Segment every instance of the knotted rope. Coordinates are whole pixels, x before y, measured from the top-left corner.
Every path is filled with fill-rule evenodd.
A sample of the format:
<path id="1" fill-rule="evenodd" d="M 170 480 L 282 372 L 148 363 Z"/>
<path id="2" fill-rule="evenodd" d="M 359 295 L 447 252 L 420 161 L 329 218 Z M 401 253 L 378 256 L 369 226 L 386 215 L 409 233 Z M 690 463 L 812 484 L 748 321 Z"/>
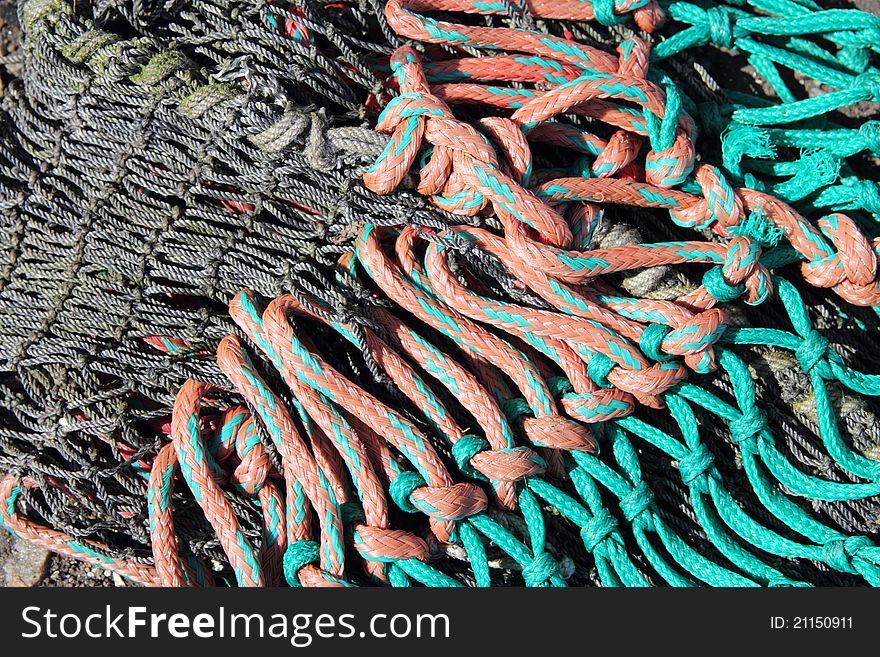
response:
<path id="1" fill-rule="evenodd" d="M 121 439 L 106 439 L 134 471 L 149 478 L 150 526 L 156 574 L 140 575 L 120 560 L 103 561 L 143 582 L 206 583 L 171 519 L 172 500 L 195 499 L 240 584 L 274 584 L 282 572 L 290 585 L 512 583 L 560 585 L 588 577 L 604 584 L 793 585 L 849 574 L 877 584 L 878 550 L 862 530 L 842 531 L 818 520 L 788 496 L 842 502 L 865 500 L 879 493 L 876 461 L 855 451 L 841 436 L 828 383 L 867 397 L 880 393 L 877 376 L 856 371 L 817 333 L 797 287 L 778 275 L 781 266 L 801 259 L 804 280 L 858 305 L 876 306 L 876 246 L 844 215 L 830 215 L 813 224 L 770 194 L 731 186 L 720 169 L 701 163 L 692 176 L 696 131 L 674 84 L 648 81 L 648 49 L 636 38 L 621 45 L 617 56 L 537 33 L 441 23 L 416 13 L 441 9 L 494 13 L 494 8 L 391 2 L 387 22 L 405 37 L 472 48 L 500 47 L 518 53 L 445 59 L 423 67 L 413 49 L 399 49 L 392 60 L 399 90 L 378 123 L 392 138 L 364 181 L 383 194 L 402 184 L 418 165 L 418 189 L 442 209 L 490 227 L 500 219 L 504 235 L 423 210 L 407 216 L 407 200 L 381 210 L 381 221 L 365 221 L 335 280 L 314 281 L 308 268 L 286 273 L 280 296 L 263 308 L 257 294 L 233 294 L 228 324 L 212 327 L 222 377 L 200 364 L 210 359 L 189 337 L 155 328 L 144 344 L 190 368 L 168 429 L 171 439 L 152 461 Z M 780 450 L 772 421 L 759 406 L 754 381 L 738 351 L 752 344 L 790 351 L 814 390 L 819 438 L 847 481 L 806 475 Z M 718 238 L 593 248 L 606 203 L 668 209 L 675 225 L 714 230 Z M 274 151 L 309 129 L 308 158 L 297 170 L 323 167 L 319 121 L 286 110 L 278 121 L 251 123 L 244 133 L 259 148 Z M 620 292 L 618 277 L 647 266 L 702 272 L 702 284 L 665 299 Z M 173 79 L 185 99 L 177 109 L 202 117 L 203 99 L 216 111 L 217 92 L 192 82 L 182 59 L 148 60 L 137 81 Z M 780 306 L 794 330 L 733 327 L 729 311 L 740 298 L 762 307 Z M 663 456 L 694 519 L 672 518 L 646 452 Z M 743 500 L 719 446 L 701 436 L 699 422 L 718 424 L 743 466 L 751 497 Z M 310 43 L 317 16 L 280 10 L 267 24 L 295 44 Z M 657 18 L 653 7 L 583 3 L 571 17 L 616 22 L 615 14 L 634 9 L 637 22 Z M 220 178 L 204 189 L 244 221 L 259 209 Z M 323 182 L 312 178 L 320 203 L 295 208 L 305 225 L 336 210 Z M 11 491 L 5 525 L 43 542 L 54 531 L 26 524 Z M 312 91 L 344 106 L 352 103 L 349 86 L 308 79 Z M 588 157 L 562 170 L 546 166 L 546 146 L 572 149 Z M 514 111 L 468 123 L 452 110 L 460 106 Z M 257 265 L 224 280 L 236 287 L 267 278 Z M 335 144 L 383 140 L 341 131 L 322 133 Z M 718 395 L 703 386 L 703 376 L 714 370 L 729 389 Z M 535 16 L 558 18 L 559 7 L 529 4 Z M 226 87 L 221 98 L 233 107 L 244 99 Z M 361 375 L 350 354 L 359 352 L 369 372 Z M 696 547 L 691 522 L 712 547 Z M 368 300 L 354 315 L 345 305 L 352 299 Z M 249 246 L 242 260 L 265 258 Z M 344 557 L 351 544 L 363 563 Z M 359 85 L 370 76 L 354 70 Z"/>
<path id="2" fill-rule="evenodd" d="M 742 54 L 761 80 L 773 91 L 773 100 L 735 90 L 727 92 L 730 101 L 699 105 L 705 131 L 721 138 L 722 161 L 729 175 L 753 188 L 772 193 L 805 213 L 833 210 L 853 210 L 868 213 L 870 234 L 875 234 L 880 208 L 876 181 L 865 175 L 858 154 L 877 155 L 878 147 L 876 121 L 865 121 L 856 126 L 845 127 L 834 113 L 841 110 L 853 115 L 860 104 L 880 103 L 880 73 L 871 62 L 880 36 L 880 17 L 866 12 L 840 9 L 824 10 L 813 4 L 781 2 L 752 2 L 705 5 L 671 1 L 665 9 L 671 21 L 683 29 L 654 46 L 652 58 L 659 61 L 692 48 L 710 44 Z M 829 91 L 818 94 L 813 90 L 820 85 Z M 791 84 L 792 72 L 799 82 Z"/>

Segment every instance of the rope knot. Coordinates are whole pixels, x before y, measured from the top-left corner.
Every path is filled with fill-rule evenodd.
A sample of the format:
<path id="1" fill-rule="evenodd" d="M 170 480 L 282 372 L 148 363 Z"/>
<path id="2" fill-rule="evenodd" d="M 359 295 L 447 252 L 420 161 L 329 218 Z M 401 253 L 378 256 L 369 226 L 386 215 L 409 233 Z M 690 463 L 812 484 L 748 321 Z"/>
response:
<path id="1" fill-rule="evenodd" d="M 530 415 L 531 409 L 528 403 L 524 398 L 517 397 L 505 399 L 501 402 L 501 408 L 507 419 L 511 425 L 516 424 L 522 418 Z"/>
<path id="2" fill-rule="evenodd" d="M 805 280 L 818 287 L 831 287 L 850 303 L 865 306 L 877 305 L 880 301 L 880 290 L 876 282 L 877 266 L 877 256 L 872 245 L 852 219 L 841 213 L 834 213 L 821 218 L 817 223 L 820 230 L 831 242 L 834 248 L 823 242 L 821 235 L 816 234 L 816 251 L 813 261 L 802 263 L 801 270 Z M 875 188 L 873 193 L 877 193 L 876 184 L 862 180 Z M 860 185 L 859 190 L 868 189 Z"/>
<path id="3" fill-rule="evenodd" d="M 741 284 L 735 285 L 728 282 L 723 275 L 723 270 L 721 266 L 716 266 L 706 271 L 703 276 L 701 282 L 703 286 L 710 296 L 719 302 L 723 303 L 733 301 L 739 298 L 745 291 L 745 286 Z"/>
<path id="4" fill-rule="evenodd" d="M 703 491 L 708 490 L 706 479 L 708 470 L 713 467 L 714 460 L 714 456 L 705 444 L 701 443 L 692 449 L 688 455 L 679 460 L 679 468 L 682 480 L 685 484 L 694 486 Z"/>
<path id="5" fill-rule="evenodd" d="M 795 354 L 802 368 L 805 372 L 810 373 L 825 357 L 829 352 L 829 341 L 816 330 L 812 330 L 804 336 L 801 345 L 796 349 Z"/>
<path id="6" fill-rule="evenodd" d="M 853 536 L 827 542 L 822 548 L 822 560 L 833 568 L 841 572 L 853 573 L 857 572 L 852 563 L 852 558 L 857 556 L 858 551 L 865 547 L 872 547 L 873 543 L 870 539 L 864 536 Z"/>
<path id="7" fill-rule="evenodd" d="M 407 46 L 397 50 L 392 58 L 392 67 L 399 80 L 401 93 L 388 104 L 380 116 L 375 128 L 377 132 L 392 134 L 381 155 L 363 177 L 364 186 L 379 194 L 388 194 L 401 184 L 412 166 L 416 164 L 420 151 L 426 155 L 419 169 L 418 192 L 431 198 L 437 206 L 455 214 L 474 215 L 490 203 L 503 222 L 524 222 L 536 229 L 543 239 L 557 246 L 565 246 L 571 242 L 571 232 L 564 218 L 502 171 L 492 144 L 471 125 L 457 119 L 444 101 L 430 92 L 420 58 L 412 48 Z M 509 129 L 505 134 L 513 137 Z"/>
<path id="8" fill-rule="evenodd" d="M 880 215 L 880 186 L 877 182 L 869 180 L 849 180 L 846 186 L 851 196 L 851 203 L 853 207 L 860 208 L 872 213 L 876 215 Z M 880 154 L 880 136 L 878 136 L 878 143 L 871 148 L 877 149 L 873 152 Z M 880 134 L 880 128 L 876 131 Z"/>
<path id="9" fill-rule="evenodd" d="M 767 418 L 763 411 L 757 406 L 749 406 L 739 418 L 731 421 L 729 425 L 733 441 L 738 444 L 745 442 L 758 437 L 767 427 Z"/>
<path id="10" fill-rule="evenodd" d="M 479 513 L 487 508 L 488 502 L 485 492 L 474 483 L 459 483 L 446 486 L 428 486 L 422 476 L 415 472 L 403 472 L 390 483 L 389 492 L 392 498 L 402 510 L 413 513 L 421 512 L 437 520 L 444 521 L 459 520 Z"/>
<path id="11" fill-rule="evenodd" d="M 673 329 L 662 339 L 661 348 L 667 354 L 684 357 L 687 365 L 697 373 L 706 373 L 716 370 L 716 360 L 713 346 L 718 340 L 727 328 L 727 317 L 725 312 L 717 308 L 713 308 L 696 314 L 689 319 L 676 324 Z"/>
<path id="12" fill-rule="evenodd" d="M 626 520 L 630 522 L 638 521 L 643 523 L 652 521 L 649 515 L 643 515 L 645 511 L 651 507 L 654 501 L 654 495 L 645 482 L 640 482 L 627 495 L 620 500 L 620 506 Z"/>
<path id="13" fill-rule="evenodd" d="M 852 89 L 864 93 L 867 99 L 871 102 L 880 103 L 880 72 L 876 71 L 868 71 L 855 77 L 850 85 Z"/>
<path id="14" fill-rule="evenodd" d="M 588 551 L 592 552 L 614 533 L 617 529 L 618 524 L 616 519 L 605 509 L 599 509 L 593 518 L 586 523 L 581 529 L 580 533 L 583 541 Z"/>
<path id="15" fill-rule="evenodd" d="M 695 178 L 700 188 L 703 197 L 701 201 L 690 207 L 670 211 L 673 220 L 682 225 L 701 229 L 709 227 L 712 223 L 717 222 L 726 227 L 737 225 L 741 220 L 744 210 L 743 201 L 739 195 L 716 167 L 703 164 L 698 167 Z"/>
<path id="16" fill-rule="evenodd" d="M 709 38 L 712 43 L 718 46 L 726 48 L 732 48 L 734 44 L 734 27 L 736 19 L 735 15 L 725 7 L 711 7 L 706 12 L 706 18 Z"/>
<path id="17" fill-rule="evenodd" d="M 485 492 L 478 486 L 472 483 L 458 483 L 448 486 L 439 487 L 425 486 L 414 490 L 411 496 L 411 500 L 414 506 L 424 513 L 438 520 L 445 521 L 454 521 L 478 514 L 487 508 L 488 502 Z"/>
<path id="18" fill-rule="evenodd" d="M 721 269 L 726 282 L 733 286 L 743 285 L 746 293 L 746 302 L 750 305 L 757 305 L 764 302 L 769 295 L 772 288 L 770 275 L 766 268 L 760 263 L 761 246 L 745 236 L 737 235 L 730 240 L 725 262 Z"/>
<path id="19" fill-rule="evenodd" d="M 588 365 L 588 373 L 591 379 L 599 386 L 605 388 L 609 388 L 613 386 L 608 380 L 607 376 L 616 365 L 612 359 L 603 353 L 596 353 L 591 359 Z"/>
<path id="20" fill-rule="evenodd" d="M 471 461 L 477 455 L 490 450 L 490 444 L 484 438 L 471 434 L 463 436 L 456 442 L 452 445 L 451 452 L 454 459 L 462 472 L 470 476 L 477 477 L 486 473 L 481 473 Z"/>
<path id="21" fill-rule="evenodd" d="M 652 407 L 659 408 L 661 404 L 656 397 L 679 383 L 687 377 L 687 370 L 680 362 L 671 361 L 658 363 L 637 369 L 631 369 L 620 367 L 615 367 L 610 374 L 609 378 L 615 387 L 632 394 L 642 403 Z"/>
<path id="22" fill-rule="evenodd" d="M 651 322 L 643 331 L 639 339 L 639 346 L 642 352 L 649 358 L 655 361 L 667 361 L 671 359 L 671 355 L 662 351 L 661 348 L 662 343 L 672 330 L 669 326 L 655 322 Z"/>
<path id="23" fill-rule="evenodd" d="M 474 468 L 491 479 L 497 481 L 504 481 L 515 482 L 533 476 L 542 474 L 546 469 L 546 462 L 532 450 L 527 447 L 513 447 L 499 450 L 488 450 L 475 455 L 472 460 Z"/>
<path id="24" fill-rule="evenodd" d="M 559 563 L 547 552 L 541 552 L 527 565 L 523 568 L 522 573 L 527 587 L 535 587 L 546 586 L 550 584 L 549 580 L 554 576 L 560 573 Z"/>
<path id="25" fill-rule="evenodd" d="M 875 155 L 880 155 L 880 121 L 874 120 L 870 120 L 862 124 L 859 129 L 859 136 L 863 141 L 866 149 Z M 875 189 L 877 185 L 872 185 Z"/>
<path id="26" fill-rule="evenodd" d="M 452 446 L 452 455 L 461 470 L 470 476 L 497 481 L 515 482 L 531 476 L 542 474 L 546 468 L 544 460 L 528 447 L 515 447 L 493 450 L 488 442 L 479 436 L 465 435 Z"/>
<path id="27" fill-rule="evenodd" d="M 613 388 L 607 388 L 588 393 L 571 393 L 563 394 L 561 401 L 562 407 L 569 416 L 590 423 L 601 422 L 628 415 L 634 410 L 633 396 L 629 393 Z"/>

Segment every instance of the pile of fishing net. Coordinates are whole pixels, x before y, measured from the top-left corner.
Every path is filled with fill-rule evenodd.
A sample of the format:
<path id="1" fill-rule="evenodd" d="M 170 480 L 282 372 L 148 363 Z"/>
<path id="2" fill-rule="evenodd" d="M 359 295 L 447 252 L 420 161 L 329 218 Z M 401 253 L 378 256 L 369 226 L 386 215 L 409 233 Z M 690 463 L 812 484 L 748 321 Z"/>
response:
<path id="1" fill-rule="evenodd" d="M 0 107 L 0 396 L 0 523 L 11 532 L 63 554 L 111 569 L 140 584 L 627 586 L 880 584 L 880 351 L 877 347 L 880 190 L 877 184 L 880 17 L 849 9 L 824 9 L 808 0 L 732 0 L 727 4 L 632 0 L 489 2 L 442 0 L 145 3 L 19 0 L 22 48 L 3 60 L 4 93 Z"/>

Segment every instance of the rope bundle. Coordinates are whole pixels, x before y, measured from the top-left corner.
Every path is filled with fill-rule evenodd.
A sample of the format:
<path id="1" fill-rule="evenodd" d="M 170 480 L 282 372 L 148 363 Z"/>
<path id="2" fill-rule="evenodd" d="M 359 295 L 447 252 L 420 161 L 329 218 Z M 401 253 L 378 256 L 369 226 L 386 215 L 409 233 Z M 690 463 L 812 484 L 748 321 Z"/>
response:
<path id="1" fill-rule="evenodd" d="M 140 133 L 164 157 L 137 192 L 197 235 L 179 253 L 156 251 L 156 280 L 140 289 L 155 315 L 130 305 L 119 318 L 137 318 L 127 345 L 139 368 L 151 361 L 165 381 L 121 370 L 120 338 L 79 343 L 94 363 L 94 378 L 111 373 L 129 389 L 99 427 L 80 412 L 77 429 L 109 441 L 122 463 L 106 470 L 118 500 L 143 495 L 148 512 L 109 529 L 53 518 L 51 495 L 67 495 L 100 514 L 107 499 L 43 466 L 41 482 L 13 477 L 4 481 L 4 525 L 21 534 L 120 571 L 143 583 L 206 585 L 219 561 L 241 585 L 275 585 L 411 584 L 782 585 L 877 582 L 877 463 L 846 434 L 872 424 L 878 376 L 854 369 L 814 327 L 816 309 L 848 307 L 835 337 L 870 352 L 844 325 L 876 321 L 876 316 L 844 305 L 877 306 L 876 245 L 848 216 L 833 214 L 813 222 L 769 193 L 731 186 L 723 170 L 697 160 L 697 126 L 671 77 L 652 82 L 647 43 L 630 37 L 612 54 L 562 38 L 473 21 L 459 24 L 430 19 L 430 11 L 472 11 L 471 6 L 390 1 L 380 24 L 408 39 L 457 47 L 427 63 L 408 45 L 393 51 L 388 96 L 376 84 L 382 69 L 370 67 L 339 89 L 340 60 L 366 62 L 357 52 L 391 52 L 390 46 L 367 46 L 324 23 L 315 41 L 316 9 L 268 10 L 293 52 L 314 52 L 333 74 L 280 91 L 266 72 L 278 59 L 261 53 L 221 85 L 187 62 L 185 39 L 166 37 L 177 49 L 155 54 L 156 36 L 125 43 L 87 31 L 89 43 L 115 45 L 113 62 L 137 61 L 104 86 L 105 58 L 84 52 L 91 93 L 54 121 L 73 122 L 83 109 L 132 85 L 132 107 L 149 98 L 137 85 L 163 89 Z M 808 403 L 793 413 L 768 386 L 757 385 L 748 366 L 767 354 L 783 358 Z M 608 217 L 622 216 L 616 205 L 667 209 L 672 222 L 647 211 L 635 215 L 656 242 L 609 244 Z M 345 123 L 373 103 L 385 107 L 373 132 L 353 127 L 325 128 L 322 115 L 279 103 L 288 92 L 295 103 L 317 97 Z M 199 36 L 230 25 L 202 10 L 185 18 L 197 55 L 230 65 Z M 200 142 L 214 167 L 174 190 L 176 166 Z M 66 38 L 80 25 L 56 6 L 25 27 L 39 34 L 44 19 Z M 121 528 L 136 541 L 148 531 L 152 557 L 103 542 Z M 73 362 L 43 332 L 14 355 L 45 345 L 52 368 Z M 81 463 L 94 458 L 94 438 L 55 439 Z M 657 8 L 628 6 L 641 28 L 657 29 Z M 11 358 L 21 383 L 38 378 L 37 361 Z M 530 4 L 520 19 L 564 18 L 553 8 Z M 25 506 L 65 531 L 40 528 L 18 511 Z M 116 127 L 99 126 L 102 141 L 123 129 L 113 112 L 103 113 Z M 167 388 L 185 376 L 169 417 Z M 210 225 L 230 230 L 225 241 L 200 233 Z M 310 254 L 328 263 L 343 254 L 336 269 L 305 263 Z M 807 418 L 815 424 L 805 439 L 791 428 Z M 161 245 L 168 237 L 168 219 L 151 231 Z M 14 197 L 27 216 L 76 216 L 34 212 Z M 603 3 L 593 17 L 615 24 Z M 274 268 L 267 247 L 288 263 Z M 228 321 L 216 303 L 230 298 Z M 95 231 L 90 212 L 79 230 Z M 430 207 L 400 185 L 431 198 Z M 132 142 L 127 127 L 118 148 Z M 23 108 L 12 123 L 25 126 Z"/>

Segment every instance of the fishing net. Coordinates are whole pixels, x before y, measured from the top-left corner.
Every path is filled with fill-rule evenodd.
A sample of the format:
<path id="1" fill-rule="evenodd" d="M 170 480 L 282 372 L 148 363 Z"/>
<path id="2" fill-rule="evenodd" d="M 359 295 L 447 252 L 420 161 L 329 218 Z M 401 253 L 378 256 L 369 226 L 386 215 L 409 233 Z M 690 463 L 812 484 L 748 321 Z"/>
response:
<path id="1" fill-rule="evenodd" d="M 6 88 L 3 106 L 2 444 L 6 525 L 15 532 L 146 583 L 337 584 L 830 584 L 876 582 L 877 473 L 875 312 L 875 296 L 872 207 L 839 191 L 875 185 L 856 140 L 870 129 L 829 127 L 825 115 L 864 99 L 855 90 L 807 108 L 775 88 L 774 65 L 793 65 L 826 83 L 828 62 L 811 36 L 827 17 L 804 5 L 757 6 L 785 19 L 763 24 L 729 9 L 738 48 L 776 92 L 773 107 L 795 106 L 796 128 L 777 114 L 751 116 L 732 104 L 763 104 L 719 89 L 691 51 L 708 43 L 694 8 L 679 2 L 666 10 L 674 21 L 694 22 L 690 38 L 664 39 L 654 7 L 633 3 L 584 15 L 548 15 L 544 6 L 501 4 L 475 16 L 469 4 L 383 4 L 90 5 L 26 1 L 19 10 L 25 37 L 18 76 Z M 849 75 L 870 75 L 871 16 L 847 11 L 829 37 Z M 545 93 L 553 99 L 520 139 L 505 121 Z M 528 43 L 503 41 L 511 56 L 480 53 L 505 25 L 521 28 Z M 827 208 L 857 211 L 818 231 L 763 190 L 816 220 Z M 652 67 L 631 28 L 655 29 Z M 757 40 L 786 46 L 782 63 L 753 45 Z M 817 177 L 808 167 L 821 160 L 844 174 Z M 690 177 L 694 145 L 707 164 Z M 424 58 L 399 47 L 425 41 Z M 552 246 L 535 248 L 529 224 Z M 569 206 L 564 222 L 554 222 L 560 200 Z M 698 141 L 688 115 L 708 129 Z M 484 164 L 457 160 L 471 148 Z M 553 89 L 582 93 L 578 104 Z M 704 196 L 712 211 L 692 210 Z"/>

